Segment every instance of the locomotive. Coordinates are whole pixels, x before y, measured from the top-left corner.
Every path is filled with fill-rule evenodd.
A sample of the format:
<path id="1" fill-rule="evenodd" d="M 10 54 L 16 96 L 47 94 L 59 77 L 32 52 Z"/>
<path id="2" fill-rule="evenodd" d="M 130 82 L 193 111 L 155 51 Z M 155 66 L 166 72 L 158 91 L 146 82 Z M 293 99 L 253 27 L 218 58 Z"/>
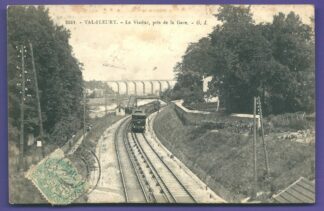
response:
<path id="1" fill-rule="evenodd" d="M 131 128 L 132 132 L 137 132 L 144 133 L 146 128 L 146 119 L 148 115 L 160 109 L 160 103 L 159 101 L 155 101 L 150 103 L 149 103 L 132 109 Z"/>
<path id="2" fill-rule="evenodd" d="M 145 132 L 146 118 L 147 117 L 144 111 L 140 110 L 134 110 L 132 114 L 131 124 L 131 128 L 132 132 L 139 132 L 143 133 Z"/>

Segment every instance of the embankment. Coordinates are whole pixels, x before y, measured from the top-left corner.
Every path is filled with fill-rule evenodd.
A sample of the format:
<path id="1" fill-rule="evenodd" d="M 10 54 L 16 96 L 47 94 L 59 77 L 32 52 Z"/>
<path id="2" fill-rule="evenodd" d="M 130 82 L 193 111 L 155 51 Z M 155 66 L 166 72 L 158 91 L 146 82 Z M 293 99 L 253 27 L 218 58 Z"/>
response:
<path id="1" fill-rule="evenodd" d="M 158 137 L 167 148 L 184 163 L 203 181 L 218 194 L 229 202 L 239 202 L 244 198 L 251 196 L 252 192 L 253 176 L 253 158 L 252 137 L 247 133 L 236 133 L 226 128 L 220 129 L 213 129 L 204 124 L 199 124 L 197 115 L 190 120 L 190 115 L 185 116 L 187 120 L 195 122 L 195 124 L 184 124 L 174 105 L 169 105 L 159 113 L 154 123 L 154 129 Z M 270 179 L 265 181 L 265 166 L 263 150 L 260 139 L 257 146 L 258 170 L 257 168 L 259 185 L 258 190 L 264 198 L 259 198 L 259 200 L 265 200 L 275 193 L 286 187 L 301 176 L 314 180 L 314 145 L 303 144 L 290 141 L 284 141 L 276 138 L 276 134 L 269 134 L 266 138 L 268 148 L 270 164 Z"/>
<path id="2" fill-rule="evenodd" d="M 9 141 L 9 176 L 10 174 L 9 183 L 9 203 L 14 204 L 49 204 L 42 195 L 32 183 L 32 182 L 25 178 L 24 172 L 18 171 L 16 159 L 15 159 L 14 155 L 18 155 L 19 152 L 17 146 L 14 145 L 14 143 Z M 107 128 L 115 122 L 122 118 L 113 114 L 110 114 L 106 117 L 99 118 L 92 120 L 91 124 L 93 125 L 92 129 L 87 134 L 81 145 L 79 147 L 74 154 L 69 156 L 69 158 L 77 169 L 80 174 L 86 178 L 88 174 L 88 167 L 90 166 L 85 166 L 84 163 L 76 154 L 83 150 L 90 151 L 90 150 L 94 151 L 99 138 L 102 134 L 106 128 Z M 29 152 L 29 160 L 35 160 L 39 159 L 35 152 Z M 47 148 L 53 150 L 59 147 L 56 143 L 47 143 Z M 85 195 L 74 202 L 77 203 L 86 203 L 86 197 Z M 82 134 L 82 130 L 76 135 L 75 139 L 78 140 Z M 69 145 L 67 144 L 63 148 L 63 150 L 67 151 Z M 88 164 L 95 162 L 93 158 L 92 160 L 88 160 Z"/>

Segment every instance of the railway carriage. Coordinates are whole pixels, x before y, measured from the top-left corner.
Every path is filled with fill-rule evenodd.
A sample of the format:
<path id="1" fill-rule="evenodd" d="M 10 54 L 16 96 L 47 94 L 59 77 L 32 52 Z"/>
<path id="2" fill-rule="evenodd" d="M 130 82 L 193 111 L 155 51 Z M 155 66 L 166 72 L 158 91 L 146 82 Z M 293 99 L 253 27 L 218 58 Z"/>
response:
<path id="1" fill-rule="evenodd" d="M 134 110 L 140 109 L 144 111 L 145 113 L 149 114 L 159 110 L 161 106 L 160 101 L 156 100 L 146 104 L 138 106 L 135 103 L 133 106 L 129 106 L 125 107 L 125 112 L 128 114 L 132 114 Z"/>

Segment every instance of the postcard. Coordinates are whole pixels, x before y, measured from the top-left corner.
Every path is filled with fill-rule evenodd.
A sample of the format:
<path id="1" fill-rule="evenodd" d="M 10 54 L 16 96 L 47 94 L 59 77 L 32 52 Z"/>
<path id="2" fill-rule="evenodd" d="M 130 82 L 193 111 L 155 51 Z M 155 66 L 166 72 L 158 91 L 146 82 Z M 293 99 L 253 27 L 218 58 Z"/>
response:
<path id="1" fill-rule="evenodd" d="M 7 7 L 8 106 L 9 204 L 48 204 L 55 205 L 82 204 L 226 204 L 236 203 L 289 204 L 315 204 L 315 35 L 314 5 L 293 5 L 13 5 Z"/>

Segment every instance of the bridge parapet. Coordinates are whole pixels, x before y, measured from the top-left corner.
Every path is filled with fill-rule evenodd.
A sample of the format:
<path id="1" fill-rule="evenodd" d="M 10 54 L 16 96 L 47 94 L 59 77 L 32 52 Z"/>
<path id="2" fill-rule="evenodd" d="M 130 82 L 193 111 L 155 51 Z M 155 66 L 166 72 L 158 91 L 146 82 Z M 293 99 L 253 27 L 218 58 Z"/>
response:
<path id="1" fill-rule="evenodd" d="M 129 95 L 130 91 L 129 89 L 129 85 L 131 82 L 134 86 L 134 89 L 135 95 L 139 95 L 137 87 L 137 82 L 138 82 L 142 83 L 143 89 L 141 96 L 146 94 L 145 85 L 145 83 L 150 83 L 151 87 L 151 94 L 154 95 L 154 82 L 158 82 L 159 86 L 159 95 L 163 90 L 162 84 L 164 81 L 167 85 L 168 90 L 169 89 L 172 88 L 172 83 L 176 82 L 174 81 L 176 80 L 109 80 L 105 82 L 108 84 L 113 83 L 117 85 L 117 92 L 119 96 L 121 94 L 120 83 L 125 84 L 125 94 L 128 95 Z"/>

